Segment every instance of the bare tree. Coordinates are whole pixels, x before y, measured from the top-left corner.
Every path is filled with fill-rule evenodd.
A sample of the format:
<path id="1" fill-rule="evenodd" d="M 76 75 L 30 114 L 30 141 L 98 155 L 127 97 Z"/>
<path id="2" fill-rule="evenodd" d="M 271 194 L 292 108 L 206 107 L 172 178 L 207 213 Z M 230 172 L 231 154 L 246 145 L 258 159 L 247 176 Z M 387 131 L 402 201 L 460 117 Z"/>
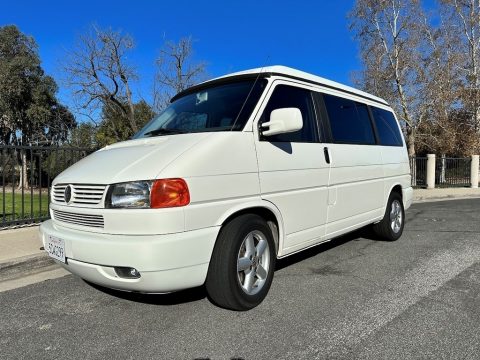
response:
<path id="1" fill-rule="evenodd" d="M 206 77 L 205 70 L 206 64 L 202 62 L 195 63 L 192 58 L 193 52 L 193 41 L 191 37 L 187 37 L 179 39 L 178 43 L 170 41 L 166 42 L 160 52 L 160 54 L 156 61 L 158 70 L 155 78 L 154 87 L 154 106 L 157 111 L 163 109 L 168 103 L 171 97 L 177 93 L 201 81 Z"/>
<path id="2" fill-rule="evenodd" d="M 67 75 L 67 83 L 73 90 L 74 97 L 80 106 L 80 112 L 97 113 L 102 109 L 110 108 L 114 111 L 119 111 L 127 121 L 132 133 L 137 132 L 139 127 L 135 119 L 134 102 L 132 96 L 132 83 L 138 78 L 135 69 L 127 62 L 127 54 L 135 46 L 132 37 L 119 31 L 115 31 L 111 29 L 103 30 L 92 25 L 92 30 L 87 34 L 80 36 L 77 46 L 72 50 L 68 54 L 64 69 Z"/>
<path id="3" fill-rule="evenodd" d="M 360 43 L 360 52 L 364 65 L 364 70 L 361 76 L 364 88 L 368 91 L 387 99 L 395 109 L 405 127 L 409 156 L 415 156 L 415 149 L 416 131 L 426 114 L 419 96 L 421 92 L 422 83 L 418 81 L 421 77 L 420 57 L 419 46 L 421 38 L 421 29 L 418 25 L 419 19 L 423 18 L 421 8 L 418 0 L 357 0 L 354 8 L 350 15 L 351 27 Z"/>
<path id="4" fill-rule="evenodd" d="M 426 119 L 418 131 L 417 142 L 422 147 L 439 154 L 459 154 L 458 140 L 460 135 L 458 131 L 459 127 L 452 120 L 453 109 L 458 101 L 461 90 L 460 74 L 458 68 L 462 56 L 458 48 L 458 36 L 453 26 L 441 12 L 438 16 L 440 23 L 435 27 L 430 24 L 426 16 L 423 20 L 423 38 L 421 63 L 423 70 L 419 80 L 424 84 L 422 98 L 428 114 Z"/>
<path id="5" fill-rule="evenodd" d="M 475 132 L 480 135 L 480 0 L 442 0 L 441 3 L 443 10 L 451 23 L 451 28 L 457 35 L 457 53 L 462 55 L 462 59 L 457 63 L 462 75 L 464 84 L 461 96 L 464 106 L 471 115 L 472 125 Z"/>

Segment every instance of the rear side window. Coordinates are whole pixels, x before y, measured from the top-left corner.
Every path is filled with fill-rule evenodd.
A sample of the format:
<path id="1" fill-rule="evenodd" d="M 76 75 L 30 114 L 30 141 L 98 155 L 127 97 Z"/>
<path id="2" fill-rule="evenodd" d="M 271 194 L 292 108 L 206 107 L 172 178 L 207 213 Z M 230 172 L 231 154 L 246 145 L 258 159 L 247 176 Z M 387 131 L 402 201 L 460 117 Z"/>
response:
<path id="1" fill-rule="evenodd" d="M 262 115 L 261 123 L 269 122 L 271 111 L 282 108 L 297 108 L 301 111 L 303 120 L 303 128 L 300 130 L 295 132 L 270 136 L 263 139 L 272 142 L 317 142 L 318 140 L 317 132 L 315 124 L 315 112 L 311 92 L 308 90 L 285 85 L 278 85 L 274 90 Z"/>
<path id="2" fill-rule="evenodd" d="M 403 141 L 399 129 L 398 124 L 392 112 L 375 107 L 371 107 L 372 112 L 377 130 L 379 138 L 380 145 L 391 146 L 403 146 Z"/>
<path id="3" fill-rule="evenodd" d="M 334 142 L 342 143 L 363 144 L 375 144 L 375 139 L 367 105 L 347 99 L 331 95 L 325 94 L 323 96 L 326 109 L 328 114 L 332 135 Z"/>

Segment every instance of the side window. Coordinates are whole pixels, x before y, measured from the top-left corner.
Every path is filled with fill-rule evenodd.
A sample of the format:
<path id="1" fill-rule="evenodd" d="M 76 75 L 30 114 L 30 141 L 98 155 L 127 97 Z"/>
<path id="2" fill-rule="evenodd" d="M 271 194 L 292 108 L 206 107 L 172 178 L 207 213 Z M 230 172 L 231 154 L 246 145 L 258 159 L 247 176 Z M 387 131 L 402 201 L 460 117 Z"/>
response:
<path id="1" fill-rule="evenodd" d="M 365 144 L 375 144 L 375 138 L 367 106 L 364 104 L 347 99 L 331 95 L 325 94 L 323 96 L 329 119 L 333 140 L 340 143 Z"/>
<path id="2" fill-rule="evenodd" d="M 319 138 L 317 134 L 314 107 L 311 92 L 308 90 L 285 85 L 278 85 L 274 90 L 269 100 L 260 120 L 261 124 L 270 120 L 270 115 L 273 110 L 292 107 L 297 108 L 301 111 L 303 120 L 303 128 L 300 130 L 295 132 L 266 137 L 262 140 L 273 142 L 317 142 Z"/>
<path id="3" fill-rule="evenodd" d="M 375 107 L 371 107 L 372 112 L 379 137 L 380 145 L 391 146 L 403 146 L 403 141 L 399 129 L 398 124 L 392 112 Z"/>

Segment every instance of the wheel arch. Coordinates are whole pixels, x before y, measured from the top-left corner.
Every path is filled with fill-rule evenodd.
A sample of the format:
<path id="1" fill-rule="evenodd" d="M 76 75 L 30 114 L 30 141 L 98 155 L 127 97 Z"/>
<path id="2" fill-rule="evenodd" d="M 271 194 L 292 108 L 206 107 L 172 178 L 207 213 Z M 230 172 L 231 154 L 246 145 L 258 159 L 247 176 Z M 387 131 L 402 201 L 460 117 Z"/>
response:
<path id="1" fill-rule="evenodd" d="M 403 198 L 403 194 L 402 187 L 400 184 L 396 184 L 392 186 L 389 193 L 390 195 L 392 192 L 396 192 L 401 196 L 399 197 Z"/>
<path id="2" fill-rule="evenodd" d="M 395 183 L 391 185 L 387 193 L 386 193 L 384 206 L 385 208 L 388 204 L 388 201 L 390 196 L 393 192 L 398 193 L 402 200 L 403 202 L 403 192 L 402 187 L 400 183 Z"/>
<path id="3" fill-rule="evenodd" d="M 266 201 L 261 201 L 259 202 L 249 203 L 229 209 L 220 219 L 219 223 L 222 227 L 229 222 L 240 215 L 249 214 L 255 214 L 263 218 L 269 226 L 272 232 L 274 238 L 276 249 L 276 254 L 278 258 L 279 252 L 283 245 L 284 237 L 284 229 L 283 220 L 280 212 L 274 204 Z"/>

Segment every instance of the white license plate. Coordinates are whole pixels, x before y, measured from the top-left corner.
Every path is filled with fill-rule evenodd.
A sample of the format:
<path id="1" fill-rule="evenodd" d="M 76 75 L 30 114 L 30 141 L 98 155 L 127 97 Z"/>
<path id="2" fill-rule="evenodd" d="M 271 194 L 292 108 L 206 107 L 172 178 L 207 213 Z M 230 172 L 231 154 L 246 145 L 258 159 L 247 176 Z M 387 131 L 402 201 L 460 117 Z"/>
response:
<path id="1" fill-rule="evenodd" d="M 64 263 L 66 262 L 65 253 L 65 244 L 64 240 L 50 235 L 46 238 L 45 249 L 46 250 L 49 256 Z"/>

